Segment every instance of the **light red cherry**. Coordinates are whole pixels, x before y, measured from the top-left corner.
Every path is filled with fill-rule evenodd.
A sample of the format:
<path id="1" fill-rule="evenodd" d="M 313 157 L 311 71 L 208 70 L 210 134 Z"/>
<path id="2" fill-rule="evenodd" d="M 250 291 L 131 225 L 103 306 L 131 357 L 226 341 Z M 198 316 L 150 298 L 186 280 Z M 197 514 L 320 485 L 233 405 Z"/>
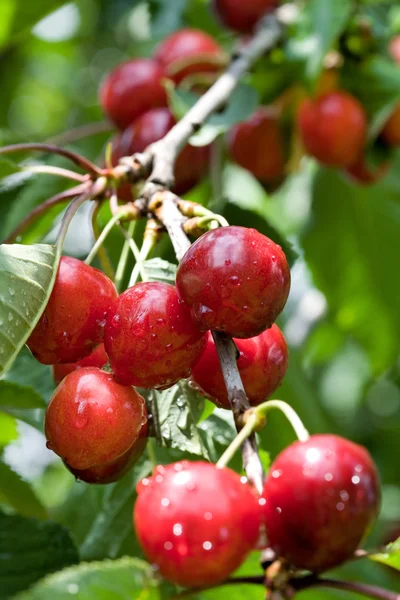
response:
<path id="1" fill-rule="evenodd" d="M 271 326 L 285 306 L 290 286 L 290 272 L 286 257 L 280 246 L 255 230 L 237 226 L 229 226 L 210 231 L 202 235 L 189 249 L 184 256 L 178 268 L 176 282 L 179 295 L 191 309 L 194 321 L 204 330 L 210 329 L 223 332 L 238 338 L 248 338 L 256 336 Z"/>
<path id="2" fill-rule="evenodd" d="M 105 346 L 113 372 L 120 382 L 145 388 L 165 388 L 190 375 L 191 368 L 203 349 L 206 342 L 205 336 L 191 319 L 190 312 L 184 303 L 180 301 L 175 287 L 166 283 L 151 282 L 137 284 L 121 294 L 109 313 L 105 330 Z"/>
<path id="3" fill-rule="evenodd" d="M 54 381 L 57 385 L 70 373 L 78 369 L 85 367 L 96 367 L 101 368 L 109 361 L 104 348 L 104 344 L 99 344 L 92 353 L 88 356 L 75 363 L 67 363 L 54 365 L 52 368 Z"/>
<path id="4" fill-rule="evenodd" d="M 305 442 L 296 442 L 284 450 L 271 465 L 263 492 L 264 503 L 263 510 L 269 544 L 279 556 L 284 558 L 295 567 L 318 572 L 332 568 L 351 558 L 375 521 L 379 509 L 380 495 L 379 478 L 375 464 L 365 448 L 341 437 L 333 435 L 315 435 Z"/>
<path id="5" fill-rule="evenodd" d="M 142 428 L 147 424 L 147 412 L 144 400 L 133 387 L 120 385 L 113 375 L 94 367 L 87 367 L 74 371 L 65 377 L 55 391 L 46 410 L 45 423 L 45 433 L 48 447 L 61 457 L 72 469 L 84 470 L 104 466 L 117 460 L 127 453 L 142 435 Z"/>
<path id="6" fill-rule="evenodd" d="M 60 262 L 54 286 L 51 295 L 44 311 L 27 342 L 29 348 L 37 360 L 44 364 L 51 364 L 76 362 L 92 353 L 95 347 L 102 341 L 106 316 L 111 305 L 118 295 L 115 287 L 111 280 L 102 272 L 74 258 L 63 256 Z"/>
<path id="7" fill-rule="evenodd" d="M 279 0 L 213 0 L 213 6 L 217 15 L 223 24 L 232 29 L 244 33 L 248 33 L 252 32 L 256 24 L 265 14 L 274 10 L 279 4 Z"/>
<path id="8" fill-rule="evenodd" d="M 151 478 L 145 479 L 138 485 L 138 497 L 134 509 L 134 527 L 140 543 L 149 561 L 157 565 L 163 577 L 183 587 L 211 586 L 223 581 L 241 564 L 257 542 L 260 525 L 260 508 L 254 491 L 239 475 L 227 468 L 219 469 L 208 462 L 184 462 L 157 467 Z"/>
<path id="9" fill-rule="evenodd" d="M 166 73 L 168 77 L 178 84 L 188 76 L 202 74 L 213 74 L 219 72 L 225 61 L 224 54 L 220 46 L 213 37 L 201 30 L 186 28 L 173 33 L 164 39 L 158 46 L 155 52 L 154 57 L 160 64 Z"/>
<path id="10" fill-rule="evenodd" d="M 300 107 L 298 117 L 298 124 L 300 136 L 307 152 L 323 164 L 335 167 L 348 167 L 355 163 L 361 154 L 366 141 L 367 127 L 367 121 L 366 114 L 362 105 L 354 96 L 342 90 L 327 93 L 314 99 L 305 99 Z"/>
<path id="11" fill-rule="evenodd" d="M 237 364 L 247 397 L 252 406 L 256 406 L 268 398 L 280 385 L 286 372 L 288 360 L 288 351 L 285 339 L 280 329 L 274 324 L 271 328 L 255 337 L 247 339 L 234 339 L 239 353 Z M 203 392 L 206 396 L 218 405 L 224 408 L 230 408 L 227 392 L 215 345 L 211 333 L 209 333 L 206 347 L 192 370 L 192 380 Z"/>
<path id="12" fill-rule="evenodd" d="M 148 58 L 138 58 L 123 63 L 116 67 L 104 80 L 100 89 L 100 103 L 105 113 L 120 129 L 126 128 L 139 116 L 152 108 L 167 105 L 167 97 L 163 81 L 165 74 L 160 64 L 155 60 Z"/>

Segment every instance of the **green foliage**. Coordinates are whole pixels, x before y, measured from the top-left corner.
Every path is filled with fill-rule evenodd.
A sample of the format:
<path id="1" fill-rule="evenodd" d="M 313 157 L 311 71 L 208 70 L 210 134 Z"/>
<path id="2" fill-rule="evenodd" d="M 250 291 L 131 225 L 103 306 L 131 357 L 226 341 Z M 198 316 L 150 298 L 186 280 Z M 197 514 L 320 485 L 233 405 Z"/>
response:
<path id="1" fill-rule="evenodd" d="M 376 554 L 371 555 L 369 558 L 375 561 L 400 571 L 400 537 L 397 540 L 387 546 L 384 551 Z"/>
<path id="2" fill-rule="evenodd" d="M 36 496 L 29 483 L 24 480 L 4 462 L 0 459 L 0 497 L 1 501 L 6 503 L 12 507 L 22 515 L 32 517 L 36 517 L 44 519 L 48 516 L 47 511 Z"/>

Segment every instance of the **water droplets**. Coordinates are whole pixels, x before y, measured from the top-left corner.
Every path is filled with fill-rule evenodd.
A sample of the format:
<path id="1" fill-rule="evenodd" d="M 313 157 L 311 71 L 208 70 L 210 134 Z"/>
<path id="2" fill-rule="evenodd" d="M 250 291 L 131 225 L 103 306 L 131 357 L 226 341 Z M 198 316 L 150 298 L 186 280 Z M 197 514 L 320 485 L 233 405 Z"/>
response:
<path id="1" fill-rule="evenodd" d="M 164 549 L 168 551 L 172 550 L 173 549 L 173 545 L 172 542 L 168 541 L 164 543 Z"/>
<path id="2" fill-rule="evenodd" d="M 203 544 L 203 549 L 207 551 L 211 550 L 213 546 L 211 542 L 209 541 L 205 541 Z"/>
<path id="3" fill-rule="evenodd" d="M 167 498 L 165 497 L 161 499 L 161 505 L 164 507 L 168 507 L 170 504 L 170 500 Z M 156 479 L 157 481 L 157 478 Z"/>
<path id="4" fill-rule="evenodd" d="M 11 322 L 13 321 L 13 316 L 11 312 L 9 312 L 8 315 L 8 321 Z"/>
<path id="5" fill-rule="evenodd" d="M 324 477 L 325 480 L 329 482 L 333 480 L 333 474 L 329 472 L 327 472 Z"/>
<path id="6" fill-rule="evenodd" d="M 354 476 L 353 476 L 351 480 L 354 485 L 356 485 L 360 483 L 360 477 L 356 475 Z"/>
<path id="7" fill-rule="evenodd" d="M 344 502 L 349 500 L 349 495 L 347 491 L 346 490 L 342 490 L 340 493 L 340 497 L 343 502 L 344 500 Z"/>
<path id="8" fill-rule="evenodd" d="M 274 469 L 271 474 L 274 479 L 280 478 L 282 474 L 282 470 L 280 469 Z"/>
<path id="9" fill-rule="evenodd" d="M 235 276 L 232 276 L 228 278 L 228 280 L 232 285 L 236 286 L 240 286 L 240 281 L 239 277 Z"/>
<path id="10" fill-rule="evenodd" d="M 8 289 L 10 296 L 14 296 L 15 294 L 15 290 L 13 288 L 9 287 Z"/>
<path id="11" fill-rule="evenodd" d="M 225 261 L 225 265 L 228 266 L 231 264 L 231 260 L 227 259 Z"/>
<path id="12" fill-rule="evenodd" d="M 211 521 L 213 519 L 213 515 L 212 513 L 207 511 L 208 512 L 205 512 L 203 516 L 206 521 Z"/>
<path id="13" fill-rule="evenodd" d="M 183 529 L 182 525 L 179 523 L 175 523 L 173 526 L 173 534 L 178 537 L 182 535 Z"/>
<path id="14" fill-rule="evenodd" d="M 74 424 L 77 429 L 81 429 L 87 425 L 89 419 L 88 408 L 88 401 L 84 400 L 79 402 L 78 403 L 77 413 L 75 419 Z"/>
<path id="15" fill-rule="evenodd" d="M 339 511 L 343 511 L 345 507 L 344 503 L 342 502 L 340 502 L 336 504 L 336 509 Z"/>
<path id="16" fill-rule="evenodd" d="M 69 583 L 67 586 L 67 592 L 72 595 L 74 595 L 78 594 L 79 590 L 79 588 L 78 584 L 74 583 Z"/>

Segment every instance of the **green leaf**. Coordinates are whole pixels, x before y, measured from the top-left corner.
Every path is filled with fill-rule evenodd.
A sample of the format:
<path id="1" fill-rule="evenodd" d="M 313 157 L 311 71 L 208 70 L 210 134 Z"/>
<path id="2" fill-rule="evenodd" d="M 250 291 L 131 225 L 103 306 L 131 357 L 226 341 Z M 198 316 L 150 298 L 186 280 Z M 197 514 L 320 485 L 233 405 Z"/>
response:
<path id="1" fill-rule="evenodd" d="M 4 46 L 15 38 L 28 31 L 38 22 L 49 13 L 55 10 L 65 3 L 65 0 L 42 0 L 39 2 L 15 2 L 15 0 L 2 0 L 2 6 L 0 16 L 7 15 L 7 28 L 3 25 L 3 31 L 0 30 L 0 47 Z M 3 7 L 4 1 L 6 5 Z"/>
<path id="2" fill-rule="evenodd" d="M 32 387 L 20 385 L 14 382 L 1 380 L 0 383 L 0 409 L 4 410 L 8 408 L 28 409 L 39 408 L 45 408 L 46 404 L 43 398 Z"/>
<path id="3" fill-rule="evenodd" d="M 367 557 L 372 560 L 383 564 L 392 568 L 400 571 L 400 537 L 397 540 L 385 547 L 385 551 Z"/>
<path id="4" fill-rule="evenodd" d="M 18 438 L 18 433 L 17 424 L 15 418 L 10 415 L 0 412 L 0 449 L 8 445 L 12 441 Z"/>
<path id="5" fill-rule="evenodd" d="M 45 522 L 14 515 L 7 515 L 0 513 L 0 580 L 1 598 L 9 597 L 31 585 L 44 576 L 72 564 L 78 562 L 78 555 L 75 547 L 68 533 L 65 528 L 53 522 L 45 521 Z"/>
<path id="6" fill-rule="evenodd" d="M 6 464 L 0 460 L 0 498 L 11 506 L 17 511 L 24 516 L 37 517 L 41 519 L 47 518 L 47 512 L 45 508 L 40 502 L 33 491 L 29 483 L 25 481 Z"/>
<path id="7" fill-rule="evenodd" d="M 338 327 L 343 333 L 354 336 L 368 353 L 375 372 L 381 372 L 393 363 L 398 355 L 400 331 L 400 316 L 397 300 L 400 296 L 400 281 L 393 276 L 393 267 L 400 259 L 400 239 L 398 233 L 400 214 L 398 203 L 398 192 L 388 190 L 383 183 L 372 187 L 354 187 L 335 171 L 325 169 L 318 173 L 313 188 L 312 222 L 303 239 L 306 260 L 311 270 L 316 284 L 326 296 L 331 313 Z"/>
<path id="8" fill-rule="evenodd" d="M 47 403 L 54 391 L 55 385 L 53 380 L 51 367 L 40 363 L 35 359 L 27 347 L 24 347 L 18 355 L 12 366 L 5 375 L 4 380 L 17 383 L 23 386 L 27 386 L 34 389 Z"/>
<path id="9" fill-rule="evenodd" d="M 116 561 L 107 560 L 99 562 L 84 563 L 49 576 L 34 586 L 32 589 L 18 595 L 15 600 L 69 600 L 73 598 L 77 600 L 105 600 L 109 599 L 116 600 L 158 600 L 162 598 L 160 585 L 155 577 L 153 568 L 147 563 L 138 559 L 126 557 Z"/>
<path id="10" fill-rule="evenodd" d="M 176 272 L 177 270 L 177 265 L 174 264 L 160 258 L 154 258 L 144 262 L 144 270 L 149 281 L 153 281 L 166 283 L 175 285 Z"/>
<path id="11" fill-rule="evenodd" d="M 7 371 L 38 321 L 46 305 L 52 289 L 57 270 L 58 259 L 55 247 L 42 244 L 27 246 L 16 244 L 9 245 L 3 244 L 0 248 L 0 287 L 1 291 L 0 300 L 0 375 Z"/>

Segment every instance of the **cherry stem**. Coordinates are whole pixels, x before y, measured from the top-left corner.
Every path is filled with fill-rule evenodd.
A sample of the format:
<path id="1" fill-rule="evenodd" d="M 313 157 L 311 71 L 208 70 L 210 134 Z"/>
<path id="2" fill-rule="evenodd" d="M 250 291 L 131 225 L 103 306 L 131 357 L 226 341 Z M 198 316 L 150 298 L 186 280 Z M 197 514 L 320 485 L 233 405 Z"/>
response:
<path id="1" fill-rule="evenodd" d="M 23 234 L 40 216 L 48 211 L 52 207 L 65 202 L 71 198 L 85 192 L 89 186 L 89 182 L 72 188 L 55 195 L 33 209 L 6 238 L 3 243 L 13 243 L 17 237 Z"/>
<path id="2" fill-rule="evenodd" d="M 114 283 L 118 291 L 120 291 L 125 272 L 129 254 L 130 247 L 128 239 L 125 239 L 117 267 Z M 131 221 L 128 228 L 127 233 L 130 238 L 133 237 L 136 226 L 136 221 Z"/>
<path id="3" fill-rule="evenodd" d="M 269 410 L 276 409 L 280 410 L 285 416 L 290 423 L 294 430 L 298 439 L 303 442 L 307 441 L 310 437 L 309 433 L 303 424 L 300 418 L 292 407 L 284 401 L 278 400 L 269 400 L 252 409 L 256 414 L 265 416 Z"/>
<path id="4" fill-rule="evenodd" d="M 143 264 L 143 260 L 140 254 L 139 248 L 133 238 L 129 234 L 122 224 L 119 224 L 120 229 L 125 239 L 128 243 L 136 262 L 142 281 L 147 281 L 146 273 L 145 273 Z"/>
<path id="5" fill-rule="evenodd" d="M 26 166 L 22 167 L 22 171 L 27 171 L 31 173 L 54 175 L 83 183 L 89 180 L 89 176 L 76 173 L 70 170 L 54 166 L 48 165 L 34 165 L 30 166 Z"/>
<path id="6" fill-rule="evenodd" d="M 98 257 L 101 264 L 103 270 L 109 278 L 113 280 L 115 276 L 114 270 L 113 266 L 106 249 L 104 246 L 101 246 L 98 251 Z M 102 205 L 101 201 L 94 202 L 94 208 L 92 214 L 91 220 L 93 233 L 95 240 L 99 237 L 101 233 L 97 220 Z"/>
<path id="7" fill-rule="evenodd" d="M 145 236 L 140 250 L 138 259 L 135 265 L 130 278 L 129 283 L 129 287 L 133 286 L 137 282 L 140 274 L 142 281 L 146 281 L 146 279 L 143 279 L 143 274 L 145 274 L 144 267 L 144 261 L 147 259 L 154 248 L 156 243 L 155 239 L 150 237 Z"/>
<path id="8" fill-rule="evenodd" d="M 112 216 L 103 229 L 97 239 L 90 252 L 84 262 L 89 265 L 90 265 L 97 253 L 99 249 L 104 243 L 107 237 L 113 228 L 120 220 L 126 213 L 123 209 L 121 211 Z"/>
<path id="9" fill-rule="evenodd" d="M 0 155 L 3 154 L 28 151 L 39 151 L 45 153 L 51 153 L 60 155 L 69 159 L 87 172 L 96 177 L 101 176 L 103 171 L 93 163 L 81 155 L 74 152 L 51 144 L 39 143 L 23 143 L 21 144 L 17 144 L 6 146 L 0 148 Z"/>
<path id="10" fill-rule="evenodd" d="M 231 460 L 236 453 L 242 446 L 247 439 L 253 432 L 257 424 L 258 420 L 256 415 L 252 414 L 249 418 L 245 425 L 239 432 L 232 442 L 221 456 L 216 464 L 216 468 L 224 468 Z"/>

